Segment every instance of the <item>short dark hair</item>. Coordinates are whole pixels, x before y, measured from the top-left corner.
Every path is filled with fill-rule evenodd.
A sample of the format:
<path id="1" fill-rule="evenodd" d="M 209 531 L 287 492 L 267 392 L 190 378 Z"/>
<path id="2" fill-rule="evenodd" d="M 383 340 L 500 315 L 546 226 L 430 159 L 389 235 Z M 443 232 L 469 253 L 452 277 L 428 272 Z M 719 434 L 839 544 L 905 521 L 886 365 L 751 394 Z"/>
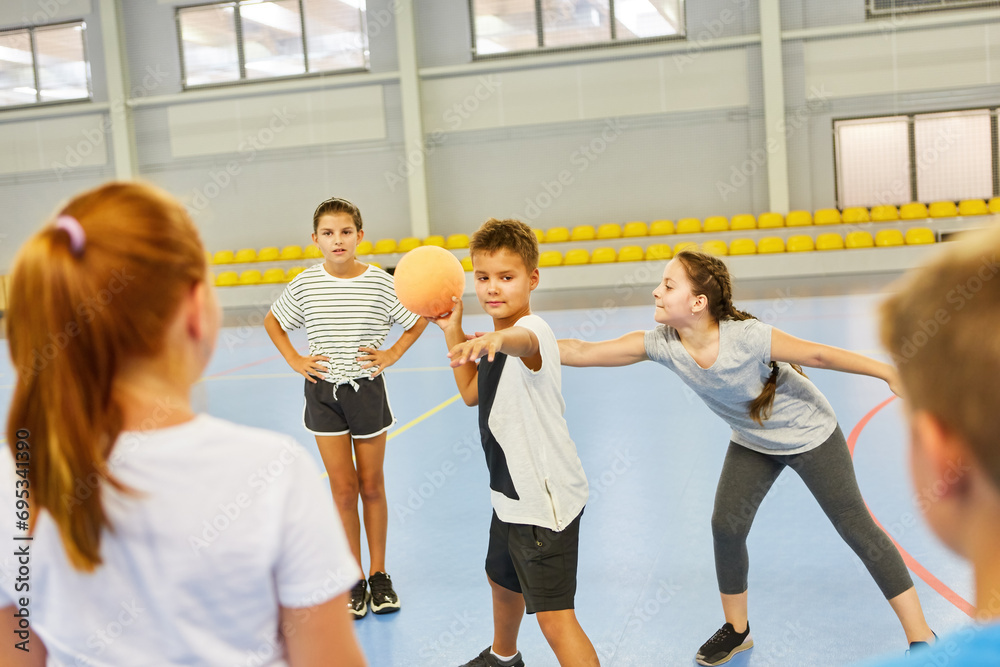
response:
<path id="1" fill-rule="evenodd" d="M 325 215 L 335 213 L 348 213 L 352 218 L 357 231 L 361 231 L 363 227 L 363 223 L 361 213 L 357 206 L 345 199 L 336 197 L 332 197 L 319 204 L 314 213 L 313 218 L 313 224 L 314 234 L 317 231 L 320 218 Z"/>
<path id="2" fill-rule="evenodd" d="M 508 219 L 500 220 L 490 217 L 473 235 L 469 247 L 471 255 L 482 252 L 492 254 L 500 250 L 507 250 L 519 256 L 530 274 L 538 265 L 539 250 L 537 237 L 531 227 L 517 219 Z"/>

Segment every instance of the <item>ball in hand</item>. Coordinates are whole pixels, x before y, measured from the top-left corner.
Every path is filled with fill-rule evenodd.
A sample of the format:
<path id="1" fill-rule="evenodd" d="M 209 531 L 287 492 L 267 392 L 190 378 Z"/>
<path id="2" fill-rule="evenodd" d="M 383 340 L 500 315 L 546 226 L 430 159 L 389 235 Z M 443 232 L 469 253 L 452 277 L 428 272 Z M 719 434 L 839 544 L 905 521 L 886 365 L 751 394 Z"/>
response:
<path id="1" fill-rule="evenodd" d="M 438 246 L 421 246 L 406 253 L 398 263 L 393 274 L 396 294 L 403 306 L 412 312 L 425 317 L 435 317 L 449 312 L 454 308 L 453 297 L 461 298 L 465 285 L 465 272 L 460 261 L 450 252 Z"/>

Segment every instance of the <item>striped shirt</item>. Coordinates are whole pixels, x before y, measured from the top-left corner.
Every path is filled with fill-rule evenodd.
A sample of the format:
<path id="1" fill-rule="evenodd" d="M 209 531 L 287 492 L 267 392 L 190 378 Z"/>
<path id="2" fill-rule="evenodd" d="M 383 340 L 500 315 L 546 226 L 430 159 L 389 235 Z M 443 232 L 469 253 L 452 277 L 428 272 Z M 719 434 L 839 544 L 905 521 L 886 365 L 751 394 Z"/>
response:
<path id="1" fill-rule="evenodd" d="M 394 321 L 408 330 L 417 323 L 419 316 L 405 309 L 396 298 L 392 276 L 371 264 L 360 276 L 346 279 L 331 276 L 321 263 L 308 268 L 293 279 L 270 309 L 285 332 L 305 326 L 309 345 L 309 354 L 328 356 L 326 381 L 339 385 L 361 378 L 370 378 L 375 368 L 362 369 L 358 359 L 360 347 L 378 348 L 384 341 Z"/>

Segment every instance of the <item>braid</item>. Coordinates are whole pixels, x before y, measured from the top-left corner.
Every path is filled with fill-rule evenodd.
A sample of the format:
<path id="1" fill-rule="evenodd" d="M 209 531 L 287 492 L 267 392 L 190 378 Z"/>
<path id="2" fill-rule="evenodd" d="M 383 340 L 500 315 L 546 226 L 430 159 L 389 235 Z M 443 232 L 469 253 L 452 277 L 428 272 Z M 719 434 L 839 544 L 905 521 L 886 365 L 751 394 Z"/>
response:
<path id="1" fill-rule="evenodd" d="M 685 268 L 694 294 L 703 295 L 707 298 L 709 313 L 718 322 L 729 320 L 743 321 L 757 318 L 750 313 L 734 308 L 732 294 L 732 281 L 727 267 L 719 258 L 704 252 L 692 250 L 683 250 L 675 256 Z M 749 413 L 752 419 L 760 425 L 770 417 L 777 386 L 780 368 L 777 362 L 771 361 L 770 366 L 770 374 L 760 394 L 749 406 Z M 800 366 L 796 364 L 789 364 L 795 371 L 805 376 Z"/>

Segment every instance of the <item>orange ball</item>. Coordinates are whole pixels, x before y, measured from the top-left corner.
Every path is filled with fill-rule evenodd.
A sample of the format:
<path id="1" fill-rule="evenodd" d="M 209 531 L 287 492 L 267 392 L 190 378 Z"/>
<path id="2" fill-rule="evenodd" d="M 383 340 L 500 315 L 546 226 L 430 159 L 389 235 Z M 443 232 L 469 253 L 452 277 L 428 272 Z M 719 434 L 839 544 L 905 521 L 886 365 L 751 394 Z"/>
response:
<path id="1" fill-rule="evenodd" d="M 459 260 L 449 251 L 437 246 L 420 246 L 406 253 L 399 261 L 393 273 L 396 294 L 403 306 L 412 312 L 425 317 L 435 317 L 449 312 L 454 308 L 453 297 L 461 297 L 465 287 L 465 272 Z"/>

